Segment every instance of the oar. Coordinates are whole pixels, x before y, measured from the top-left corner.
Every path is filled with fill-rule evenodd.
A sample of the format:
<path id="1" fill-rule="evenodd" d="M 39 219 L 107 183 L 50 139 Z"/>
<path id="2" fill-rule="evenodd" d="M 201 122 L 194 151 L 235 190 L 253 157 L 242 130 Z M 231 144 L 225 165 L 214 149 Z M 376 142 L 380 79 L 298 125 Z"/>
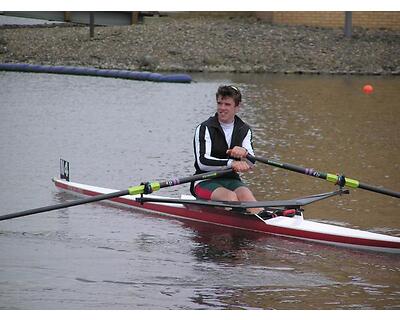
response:
<path id="1" fill-rule="evenodd" d="M 248 154 L 247 157 L 252 162 L 256 161 L 264 163 L 268 165 L 285 169 L 299 173 L 312 176 L 332 182 L 341 186 L 341 187 L 345 186 L 353 188 L 358 188 L 395 197 L 400 198 L 400 193 L 395 191 L 390 190 L 380 187 L 369 185 L 361 182 L 357 180 L 348 178 L 341 175 L 332 174 L 330 173 L 320 172 L 310 168 L 305 168 L 295 165 L 287 163 L 282 163 L 272 160 Z"/>
<path id="2" fill-rule="evenodd" d="M 156 191 L 162 188 L 183 184 L 200 180 L 209 179 L 220 177 L 228 173 L 232 172 L 232 169 L 227 169 L 225 170 L 208 172 L 208 173 L 193 175 L 186 177 L 148 183 L 130 187 L 126 190 L 119 191 L 112 193 L 106 194 L 64 203 L 27 210 L 0 216 L 0 221 L 19 217 L 26 216 L 49 211 L 80 205 L 128 195 L 136 195 Z"/>

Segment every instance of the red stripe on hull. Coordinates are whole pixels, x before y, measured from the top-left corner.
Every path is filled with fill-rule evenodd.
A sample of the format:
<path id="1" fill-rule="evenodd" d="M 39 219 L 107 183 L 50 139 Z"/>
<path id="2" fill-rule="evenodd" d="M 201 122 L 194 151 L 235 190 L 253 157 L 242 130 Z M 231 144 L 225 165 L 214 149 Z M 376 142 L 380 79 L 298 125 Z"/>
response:
<path id="1" fill-rule="evenodd" d="M 346 236 L 334 235 L 323 233 L 310 231 L 298 230 L 291 228 L 270 225 L 263 222 L 256 217 L 252 216 L 235 213 L 230 213 L 223 209 L 213 208 L 206 211 L 200 207 L 180 207 L 168 206 L 154 203 L 144 203 L 143 205 L 134 200 L 123 198 L 114 198 L 108 200 L 141 209 L 149 210 L 170 215 L 176 217 L 193 220 L 230 227 L 247 230 L 271 234 L 291 237 L 308 240 L 327 242 L 334 244 L 370 247 L 380 249 L 378 248 L 400 249 L 400 243 L 388 241 L 358 238 Z M 81 189 L 55 181 L 55 185 L 60 188 L 68 190 L 88 196 L 93 196 L 101 194 L 93 191 Z"/>

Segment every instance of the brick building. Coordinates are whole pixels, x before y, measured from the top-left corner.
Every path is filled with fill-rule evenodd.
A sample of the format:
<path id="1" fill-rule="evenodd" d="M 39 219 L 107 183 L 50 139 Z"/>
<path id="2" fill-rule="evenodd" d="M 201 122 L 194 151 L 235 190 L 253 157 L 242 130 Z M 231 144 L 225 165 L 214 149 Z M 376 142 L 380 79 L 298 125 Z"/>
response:
<path id="1" fill-rule="evenodd" d="M 285 11 L 281 12 L 255 12 L 255 15 L 261 19 L 266 20 L 274 24 L 297 25 L 317 26 L 326 27 L 341 27 L 344 25 L 345 13 L 336 11 L 326 11 L 322 12 L 310 11 Z M 377 28 L 394 29 L 400 30 L 400 12 L 396 11 L 356 11 L 352 13 L 352 25 L 355 27 L 359 27 L 377 29 Z"/>

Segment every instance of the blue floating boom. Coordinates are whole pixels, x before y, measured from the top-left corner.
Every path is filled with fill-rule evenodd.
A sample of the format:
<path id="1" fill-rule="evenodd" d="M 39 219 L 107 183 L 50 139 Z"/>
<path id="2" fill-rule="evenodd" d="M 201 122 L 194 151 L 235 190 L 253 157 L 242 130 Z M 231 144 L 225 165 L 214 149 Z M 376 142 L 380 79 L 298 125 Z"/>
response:
<path id="1" fill-rule="evenodd" d="M 157 73 L 123 70 L 117 70 L 101 69 L 86 67 L 58 66 L 37 65 L 22 63 L 0 63 L 0 71 L 30 72 L 41 73 L 48 73 L 63 74 L 108 77 L 146 81 L 179 83 L 190 83 L 192 80 L 191 76 L 184 74 L 173 74 L 165 75 Z"/>

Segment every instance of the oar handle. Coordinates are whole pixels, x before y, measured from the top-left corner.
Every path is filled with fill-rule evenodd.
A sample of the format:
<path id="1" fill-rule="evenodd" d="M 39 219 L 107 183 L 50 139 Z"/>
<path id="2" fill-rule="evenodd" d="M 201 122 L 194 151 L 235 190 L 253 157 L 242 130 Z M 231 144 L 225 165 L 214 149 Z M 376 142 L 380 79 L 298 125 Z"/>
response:
<path id="1" fill-rule="evenodd" d="M 315 170 L 311 168 L 306 168 L 299 166 L 287 163 L 282 163 L 277 161 L 264 158 L 257 156 L 253 156 L 248 153 L 247 157 L 250 161 L 255 162 L 261 162 L 265 164 L 295 172 L 311 176 L 325 180 L 337 184 L 342 177 L 334 174 L 322 172 Z M 400 198 L 400 193 L 395 191 L 389 190 L 382 187 L 379 187 L 366 184 L 354 179 L 344 177 L 344 186 L 354 188 L 358 188 L 390 196 Z"/>

